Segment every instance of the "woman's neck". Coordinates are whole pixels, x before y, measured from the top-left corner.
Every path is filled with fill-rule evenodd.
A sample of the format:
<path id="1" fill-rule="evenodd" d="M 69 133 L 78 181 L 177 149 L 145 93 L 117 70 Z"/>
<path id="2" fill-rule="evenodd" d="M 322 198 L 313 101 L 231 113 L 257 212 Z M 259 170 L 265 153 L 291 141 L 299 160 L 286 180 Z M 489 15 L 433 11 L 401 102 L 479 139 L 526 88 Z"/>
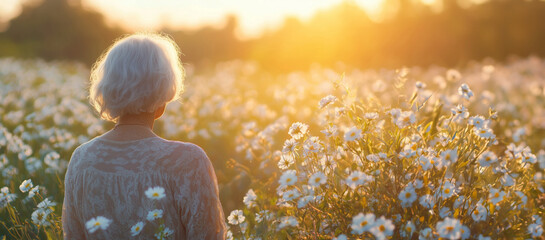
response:
<path id="1" fill-rule="evenodd" d="M 155 118 L 153 113 L 141 113 L 139 114 L 127 114 L 119 118 L 114 128 L 108 132 L 103 135 L 102 137 L 107 139 L 120 141 L 133 140 L 157 136 L 153 131 L 153 127 Z"/>
<path id="2" fill-rule="evenodd" d="M 144 126 L 150 129 L 153 129 L 154 121 L 155 121 L 154 114 L 152 113 L 142 113 L 138 114 L 128 114 L 121 116 L 116 124 L 116 126 L 127 125 L 139 125 Z"/>

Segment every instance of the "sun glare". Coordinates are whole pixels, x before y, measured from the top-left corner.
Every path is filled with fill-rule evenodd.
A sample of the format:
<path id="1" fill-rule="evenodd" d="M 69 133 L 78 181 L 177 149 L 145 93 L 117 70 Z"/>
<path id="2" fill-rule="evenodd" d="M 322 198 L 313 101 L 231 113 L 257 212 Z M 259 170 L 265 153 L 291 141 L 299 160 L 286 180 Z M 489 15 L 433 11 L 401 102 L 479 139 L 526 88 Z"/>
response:
<path id="1" fill-rule="evenodd" d="M 380 10 L 382 6 L 383 0 L 355 0 L 355 2 L 371 14 L 373 15 L 378 13 Z"/>
<path id="2" fill-rule="evenodd" d="M 431 5 L 435 3 L 437 1 L 435 0 L 420 0 L 421 2 L 427 5 Z"/>
<path id="3" fill-rule="evenodd" d="M 383 0 L 299 0 L 294 2 L 286 0 L 271 1 L 261 0 L 233 0 L 228 3 L 220 0 L 198 1 L 157 0 L 152 2 L 140 0 L 119 0 L 115 1 L 103 0 L 84 0 L 85 5 L 98 10 L 105 14 L 110 21 L 116 24 L 136 30 L 145 29 L 156 29 L 162 26 L 177 28 L 197 28 L 203 25 L 222 25 L 226 15 L 232 14 L 238 17 L 242 37 L 249 37 L 258 36 L 268 29 L 273 29 L 279 27 L 287 16 L 297 17 L 304 21 L 312 17 L 316 12 L 333 6 L 345 1 L 354 2 L 365 10 L 375 19 L 379 16 Z"/>

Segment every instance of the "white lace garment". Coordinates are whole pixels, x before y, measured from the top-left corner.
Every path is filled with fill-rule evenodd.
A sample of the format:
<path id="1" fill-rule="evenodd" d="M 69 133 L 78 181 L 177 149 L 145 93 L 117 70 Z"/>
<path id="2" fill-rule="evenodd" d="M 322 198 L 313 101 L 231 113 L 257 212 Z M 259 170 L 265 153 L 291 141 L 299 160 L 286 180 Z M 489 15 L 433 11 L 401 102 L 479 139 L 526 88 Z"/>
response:
<path id="1" fill-rule="evenodd" d="M 225 226 L 223 210 L 219 199 L 217 182 L 211 162 L 201 148 L 193 144 L 167 140 L 157 137 L 153 137 L 130 141 L 114 141 L 97 137 L 77 148 L 72 155 L 65 178 L 65 194 L 62 218 L 65 239 L 153 239 L 162 220 L 166 227 L 174 231 L 170 239 L 225 239 Z M 87 230 L 85 225 L 87 221 L 100 215 L 113 221 L 106 230 L 97 229 L 93 234 Z M 157 186 L 164 187 L 166 196 L 159 200 L 153 200 L 146 197 L 145 192 L 148 188 Z M 152 221 L 147 220 L 148 212 L 154 209 L 163 209 L 163 218 Z M 131 227 L 141 220 L 145 224 L 141 232 L 135 238 L 131 234 Z"/>

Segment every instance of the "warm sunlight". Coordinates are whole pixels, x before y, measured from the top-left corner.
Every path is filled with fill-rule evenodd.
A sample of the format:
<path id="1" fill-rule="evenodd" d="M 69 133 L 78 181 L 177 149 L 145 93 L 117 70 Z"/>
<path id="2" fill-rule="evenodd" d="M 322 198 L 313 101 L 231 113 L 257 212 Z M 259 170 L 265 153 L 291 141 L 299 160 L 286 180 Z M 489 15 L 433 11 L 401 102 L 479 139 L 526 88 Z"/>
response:
<path id="1" fill-rule="evenodd" d="M 545 38 L 545 0 L 0 0 L 0 235 L 0 239 L 228 239 L 312 239 L 335 240 L 360 239 L 545 239 Z"/>
<path id="2" fill-rule="evenodd" d="M 283 21 L 286 16 L 293 16 L 303 19 L 308 19 L 319 10 L 323 10 L 343 2 L 355 2 L 373 15 L 379 12 L 382 0 L 300 0 L 296 1 L 282 0 L 275 1 L 257 0 L 233 0 L 228 2 L 220 0 L 198 1 L 185 1 L 163 0 L 152 1 L 142 0 L 119 0 L 115 1 L 103 0 L 85 0 L 85 4 L 90 7 L 98 9 L 106 14 L 108 18 L 114 22 L 133 29 L 155 29 L 162 25 L 174 28 L 195 28 L 205 25 L 219 25 L 223 23 L 226 15 L 233 14 L 238 17 L 240 25 L 240 34 L 244 37 L 254 37 L 269 29 L 277 28 Z"/>

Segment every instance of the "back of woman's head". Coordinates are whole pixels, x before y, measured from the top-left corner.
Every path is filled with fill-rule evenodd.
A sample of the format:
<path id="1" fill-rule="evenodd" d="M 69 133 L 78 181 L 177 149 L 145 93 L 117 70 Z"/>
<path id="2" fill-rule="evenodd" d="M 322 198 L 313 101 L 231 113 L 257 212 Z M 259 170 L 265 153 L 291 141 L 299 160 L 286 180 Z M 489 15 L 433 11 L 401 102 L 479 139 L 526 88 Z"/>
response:
<path id="1" fill-rule="evenodd" d="M 116 41 L 96 62 L 91 72 L 90 101 L 93 106 L 100 114 L 103 119 L 114 121 L 126 114 L 136 114 L 144 112 L 153 112 L 160 107 L 178 98 L 183 91 L 183 81 L 184 75 L 182 66 L 179 58 L 180 52 L 175 42 L 165 35 L 141 33 L 127 36 Z"/>

